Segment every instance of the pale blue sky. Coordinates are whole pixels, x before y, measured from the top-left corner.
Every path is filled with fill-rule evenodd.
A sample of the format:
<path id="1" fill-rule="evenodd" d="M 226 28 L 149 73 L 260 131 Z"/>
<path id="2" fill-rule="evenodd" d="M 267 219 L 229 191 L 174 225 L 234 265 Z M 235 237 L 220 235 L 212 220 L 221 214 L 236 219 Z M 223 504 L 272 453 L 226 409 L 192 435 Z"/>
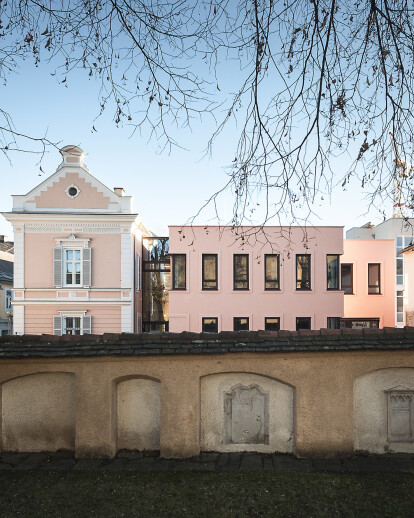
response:
<path id="1" fill-rule="evenodd" d="M 134 208 L 142 217 L 146 226 L 158 235 L 168 235 L 168 224 L 183 224 L 197 212 L 206 199 L 226 183 L 225 167 L 233 160 L 237 133 L 233 126 L 216 141 L 212 158 L 203 158 L 205 148 L 214 126 L 206 120 L 202 123 L 195 121 L 192 130 L 175 128 L 172 133 L 186 150 L 174 148 L 170 154 L 167 150 L 160 154 L 157 142 L 148 140 L 148 135 L 137 132 L 131 137 L 131 128 L 127 126 L 117 128 L 108 113 L 94 121 L 99 111 L 98 84 L 82 72 L 77 72 L 66 82 L 67 86 L 59 84 L 45 64 L 37 69 L 28 63 L 20 73 L 9 77 L 6 85 L 1 87 L 1 107 L 10 113 L 17 131 L 35 136 L 47 135 L 50 140 L 60 142 L 60 147 L 70 144 L 78 145 L 88 154 L 85 162 L 92 174 L 110 188 L 117 186 L 124 187 L 126 194 L 134 196 Z M 41 165 L 45 173 L 39 176 L 38 159 L 35 155 L 15 152 L 10 154 L 11 164 L 5 157 L 0 156 L 1 179 L 0 198 L 0 211 L 10 211 L 12 207 L 11 194 L 24 194 L 54 172 L 61 160 L 58 150 L 51 149 Z M 380 222 L 380 215 L 376 210 L 367 215 L 367 204 L 356 180 L 343 191 L 339 186 L 331 199 L 326 195 L 314 208 L 319 217 L 312 216 L 309 222 L 315 225 L 344 225 L 346 229 L 370 221 Z M 232 207 L 231 197 L 224 195 L 218 205 L 223 224 L 230 219 Z M 212 210 L 208 209 L 196 220 L 197 224 L 217 224 Z M 0 233 L 12 238 L 12 227 L 1 216 L 0 221 Z M 231 74 L 227 78 L 222 68 L 221 88 L 231 88 Z M 338 181 L 346 172 L 347 161 L 342 159 L 338 168 Z M 393 214 L 390 201 L 385 208 L 388 218 Z M 93 124 L 98 132 L 92 131 Z"/>

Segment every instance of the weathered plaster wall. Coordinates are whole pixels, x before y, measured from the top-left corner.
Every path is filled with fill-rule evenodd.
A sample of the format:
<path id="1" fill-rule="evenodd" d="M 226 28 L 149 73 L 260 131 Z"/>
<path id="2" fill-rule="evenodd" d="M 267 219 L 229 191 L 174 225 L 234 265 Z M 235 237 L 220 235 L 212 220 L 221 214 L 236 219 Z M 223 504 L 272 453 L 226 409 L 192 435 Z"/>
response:
<path id="1" fill-rule="evenodd" d="M 356 385 L 357 402 L 356 421 L 370 421 L 372 403 L 391 383 L 371 382 L 368 374 L 390 368 L 398 373 L 414 367 L 414 349 L 369 351 L 359 350 L 334 351 L 210 354 L 158 354 L 153 356 L 91 357 L 0 359 L 0 381 L 3 385 L 3 449 L 51 449 L 70 446 L 69 432 L 59 433 L 59 442 L 49 435 L 59 429 L 58 424 L 65 415 L 65 431 L 72 427 L 75 397 L 76 419 L 75 449 L 77 457 L 98 456 L 113 456 L 123 443 L 126 429 L 148 430 L 157 411 L 155 386 L 147 393 L 138 382 L 126 382 L 129 377 L 160 381 L 160 450 L 163 457 L 188 457 L 199 453 L 201 448 L 219 446 L 216 439 L 209 439 L 218 417 L 206 418 L 207 403 L 220 406 L 213 387 L 220 387 L 221 379 L 230 384 L 257 382 L 257 376 L 264 377 L 269 395 L 269 431 L 273 429 L 271 413 L 284 410 L 290 413 L 291 388 L 294 392 L 293 412 L 294 453 L 301 456 L 321 455 L 326 456 L 351 454 L 354 450 L 354 381 L 359 380 Z M 287 452 L 289 427 L 286 421 L 282 428 L 273 428 L 276 437 L 269 436 L 269 445 Z M 10 423 L 25 423 L 16 436 L 11 443 Z M 408 373 L 405 379 L 395 378 L 396 384 L 412 383 Z M 32 406 L 37 408 L 34 421 L 29 418 Z M 76 393 L 72 381 L 71 372 L 76 376 Z M 43 373 L 26 379 L 21 377 L 36 373 Z M 117 397 L 122 400 L 117 415 Z M 207 434 L 202 431 L 202 422 L 206 424 Z M 85 355 L 90 346 L 85 343 Z M 355 444 L 361 450 L 361 440 Z M 144 423 L 137 424 L 144 415 Z M 242 443 L 240 450 L 248 449 Z M 94 347 L 105 349 L 103 344 Z M 118 429 L 121 439 L 118 445 Z M 68 373 L 68 378 L 59 373 Z"/>
<path id="2" fill-rule="evenodd" d="M 160 415 L 161 387 L 158 381 L 146 379 L 128 379 L 117 384 L 117 411 L 118 449 L 145 450 L 160 450 Z"/>
<path id="3" fill-rule="evenodd" d="M 73 374 L 62 372 L 53 372 L 49 373 L 39 373 L 16 378 L 2 384 L 2 449 L 6 451 L 55 451 L 59 449 L 75 449 L 75 378 Z"/>

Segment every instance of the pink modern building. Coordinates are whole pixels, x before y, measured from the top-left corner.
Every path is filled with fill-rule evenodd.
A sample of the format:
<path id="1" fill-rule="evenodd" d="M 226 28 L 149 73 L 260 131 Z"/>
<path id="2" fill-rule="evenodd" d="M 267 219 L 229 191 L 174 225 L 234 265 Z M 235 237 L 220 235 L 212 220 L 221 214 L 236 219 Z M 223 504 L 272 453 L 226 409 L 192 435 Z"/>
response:
<path id="1" fill-rule="evenodd" d="M 25 195 L 14 195 L 12 212 L 2 214 L 13 224 L 15 245 L 13 319 L 15 334 L 38 334 L 42 333 L 73 334 L 116 332 L 133 332 L 139 330 L 142 306 L 138 265 L 142 248 L 142 236 L 148 234 L 139 217 L 132 209 L 132 197 L 124 195 L 123 188 L 109 189 L 90 174 L 84 163 L 84 152 L 76 146 L 66 146 L 61 151 L 63 160 L 54 174 Z"/>
<path id="2" fill-rule="evenodd" d="M 340 287 L 340 257 L 343 252 L 343 227 L 240 227 L 236 228 L 211 226 L 203 227 L 189 227 L 169 226 L 172 276 L 169 298 L 169 331 L 179 332 L 184 330 L 195 331 L 258 330 L 339 328 L 340 320 L 344 314 L 344 297 Z"/>
<path id="3" fill-rule="evenodd" d="M 344 318 L 342 322 L 342 327 L 357 328 L 370 328 L 395 327 L 395 243 L 392 239 L 344 239 L 344 253 L 341 259 L 341 284 L 344 295 Z"/>

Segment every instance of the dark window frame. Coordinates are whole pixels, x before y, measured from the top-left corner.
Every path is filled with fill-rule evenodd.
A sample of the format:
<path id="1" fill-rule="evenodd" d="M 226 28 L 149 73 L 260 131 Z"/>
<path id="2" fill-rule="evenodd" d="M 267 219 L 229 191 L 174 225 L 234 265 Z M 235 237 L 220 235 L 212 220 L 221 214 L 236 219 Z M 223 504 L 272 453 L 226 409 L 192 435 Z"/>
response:
<path id="1" fill-rule="evenodd" d="M 218 317 L 202 317 L 202 332 L 205 333 L 218 333 Z M 205 319 L 206 320 L 216 320 L 216 330 L 214 331 L 209 331 L 204 329 L 205 322 L 204 324 Z"/>
<path id="2" fill-rule="evenodd" d="M 310 291 L 312 290 L 311 273 L 311 254 L 296 254 L 296 291 Z M 308 268 L 309 276 L 309 287 L 302 287 L 298 288 L 298 282 L 303 282 L 298 280 L 298 258 L 301 257 L 308 257 L 309 259 L 309 264 Z"/>
<path id="3" fill-rule="evenodd" d="M 218 289 L 218 254 L 203 253 L 202 256 L 202 290 L 205 291 L 217 291 Z M 206 280 L 204 277 L 204 267 L 205 269 L 204 262 L 204 258 L 207 257 L 215 257 L 215 277 L 214 281 L 210 280 Z M 204 284 L 206 282 L 215 282 L 215 286 L 213 287 L 205 287 Z"/>
<path id="4" fill-rule="evenodd" d="M 250 288 L 249 264 L 249 254 L 233 254 L 233 290 L 236 291 L 248 291 Z M 246 274 L 247 278 L 247 287 L 236 287 L 236 283 L 239 282 L 246 282 L 245 279 L 236 279 L 236 257 L 245 257 L 247 260 L 247 270 Z"/>
<path id="5" fill-rule="evenodd" d="M 368 276 L 367 280 L 368 288 L 368 295 L 381 295 L 381 263 L 368 263 Z M 369 284 L 369 274 L 370 266 L 378 266 L 378 286 Z M 378 287 L 378 292 L 374 293 L 370 293 L 370 289 L 377 289 Z"/>
<path id="6" fill-rule="evenodd" d="M 265 330 L 272 331 L 279 331 L 280 329 L 280 317 L 265 317 Z M 271 319 L 273 320 L 276 319 L 279 321 L 278 324 L 278 329 L 268 329 L 268 323 L 267 321 Z"/>
<path id="7" fill-rule="evenodd" d="M 280 254 L 265 254 L 264 257 L 264 287 L 266 291 L 280 291 Z M 267 257 L 276 257 L 277 259 L 277 280 L 271 279 L 267 277 L 267 273 L 266 269 L 267 261 L 266 262 Z M 268 287 L 266 286 L 267 282 L 277 282 L 278 287 L 276 288 Z"/>
<path id="8" fill-rule="evenodd" d="M 172 269 L 172 278 L 171 289 L 175 291 L 185 291 L 187 288 L 187 260 L 186 262 L 187 257 L 186 254 L 171 254 L 170 256 L 172 260 L 171 271 Z M 177 256 L 185 258 L 184 259 L 184 287 L 175 287 L 176 274 L 175 273 L 175 260 Z"/>
<path id="9" fill-rule="evenodd" d="M 326 287 L 327 291 L 339 291 L 340 289 L 340 275 L 341 267 L 340 258 L 340 254 L 326 254 Z M 328 283 L 329 283 L 328 276 L 328 257 L 335 257 L 337 258 L 338 266 L 337 287 L 335 288 L 329 288 Z"/>
<path id="10" fill-rule="evenodd" d="M 249 317 L 233 317 L 233 331 L 235 332 L 242 331 L 246 331 L 250 330 L 250 321 Z M 236 321 L 240 320 L 241 321 L 242 319 L 246 319 L 248 328 L 246 329 L 236 329 Z M 241 323 L 240 321 L 240 325 L 242 325 Z"/>
<path id="11" fill-rule="evenodd" d="M 353 263 L 341 263 L 341 290 L 344 291 L 344 295 L 353 295 L 354 293 L 353 287 L 354 287 Z M 346 286 L 343 285 L 342 267 L 344 267 L 345 266 L 351 266 L 351 284 Z M 351 289 L 351 291 L 347 293 L 346 291 L 347 287 Z"/>
<path id="12" fill-rule="evenodd" d="M 298 320 L 305 320 L 305 319 L 309 321 L 309 328 L 305 328 L 303 329 L 310 330 L 312 329 L 312 317 L 296 317 L 296 331 L 298 331 Z"/>

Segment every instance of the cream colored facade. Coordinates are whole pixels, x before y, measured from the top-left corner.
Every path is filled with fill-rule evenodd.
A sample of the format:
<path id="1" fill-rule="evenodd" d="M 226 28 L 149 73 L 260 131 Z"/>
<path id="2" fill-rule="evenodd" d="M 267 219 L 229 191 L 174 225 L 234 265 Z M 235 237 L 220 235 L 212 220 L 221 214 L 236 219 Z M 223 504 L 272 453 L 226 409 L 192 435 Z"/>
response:
<path id="1" fill-rule="evenodd" d="M 112 332 L 137 332 L 137 322 L 141 313 L 141 298 L 139 269 L 135 266 L 140 261 L 142 237 L 146 232 L 139 217 L 132 209 L 132 198 L 124 195 L 123 189 L 117 188 L 112 191 L 92 176 L 85 165 L 83 151 L 75 146 L 66 146 L 61 151 L 63 160 L 55 173 L 27 194 L 13 196 L 13 211 L 3 214 L 13 225 L 15 244 L 14 295 L 14 334 L 76 334 Z"/>

